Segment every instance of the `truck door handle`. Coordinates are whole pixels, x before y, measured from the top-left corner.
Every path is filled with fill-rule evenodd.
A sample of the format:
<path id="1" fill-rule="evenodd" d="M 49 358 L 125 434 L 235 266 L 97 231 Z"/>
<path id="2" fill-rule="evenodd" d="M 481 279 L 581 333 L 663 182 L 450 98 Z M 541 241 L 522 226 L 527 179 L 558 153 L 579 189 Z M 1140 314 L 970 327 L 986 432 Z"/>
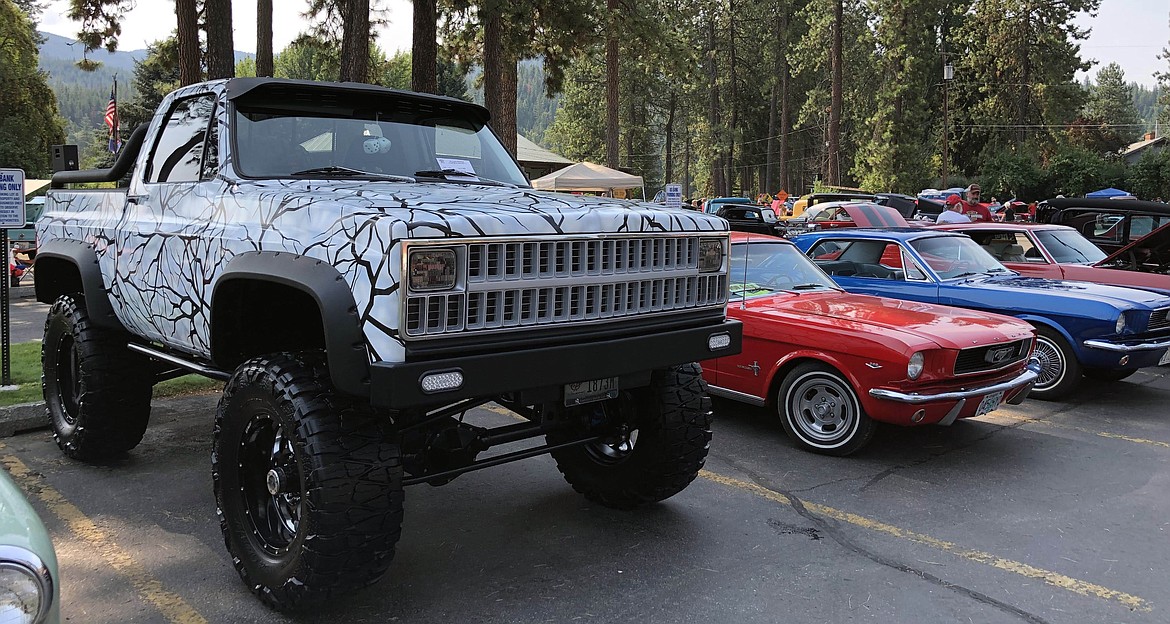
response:
<path id="1" fill-rule="evenodd" d="M 128 195 L 126 199 L 126 203 L 136 205 L 142 201 L 146 199 L 146 196 Z"/>

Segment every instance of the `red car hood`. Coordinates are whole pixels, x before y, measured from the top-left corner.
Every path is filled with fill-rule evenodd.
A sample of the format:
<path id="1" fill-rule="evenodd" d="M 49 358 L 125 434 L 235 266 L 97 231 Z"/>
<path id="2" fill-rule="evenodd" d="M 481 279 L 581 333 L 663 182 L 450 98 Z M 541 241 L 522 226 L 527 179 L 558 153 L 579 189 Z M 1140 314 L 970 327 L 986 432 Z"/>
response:
<path id="1" fill-rule="evenodd" d="M 1170 222 L 1153 230 L 1148 234 L 1131 242 L 1097 263 L 1093 266 L 1113 268 L 1114 262 L 1120 260 L 1122 265 L 1128 265 L 1130 260 L 1130 253 L 1140 249 L 1149 250 L 1149 257 L 1158 257 L 1170 247 Z"/>
<path id="2" fill-rule="evenodd" d="M 1007 316 L 939 305 L 834 291 L 822 292 L 783 293 L 748 300 L 746 308 L 754 313 L 779 317 L 805 317 L 809 323 L 822 322 L 830 326 L 841 322 L 866 325 L 874 331 L 889 335 L 908 334 L 931 341 L 943 348 L 959 349 L 1027 338 L 1034 334 L 1031 326 L 1020 320 Z M 739 305 L 733 302 L 728 306 L 733 316 Z"/>

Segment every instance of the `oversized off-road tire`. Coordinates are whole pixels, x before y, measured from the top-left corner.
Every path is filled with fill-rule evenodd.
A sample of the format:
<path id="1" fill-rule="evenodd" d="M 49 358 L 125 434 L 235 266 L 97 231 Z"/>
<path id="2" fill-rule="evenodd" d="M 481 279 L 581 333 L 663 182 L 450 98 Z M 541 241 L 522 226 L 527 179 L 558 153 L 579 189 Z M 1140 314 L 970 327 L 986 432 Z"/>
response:
<path id="1" fill-rule="evenodd" d="M 59 297 L 49 308 L 42 345 L 42 390 L 56 443 L 68 457 L 87 461 L 98 460 L 121 454 L 137 446 L 145 433 L 149 419 L 153 373 L 148 359 L 127 349 L 127 337 L 124 333 L 97 327 L 90 321 L 82 294 L 70 294 Z"/>
<path id="2" fill-rule="evenodd" d="M 554 451 L 552 455 L 567 482 L 589 499 L 609 507 L 625 509 L 663 500 L 683 490 L 693 481 L 704 464 L 711 438 L 710 421 L 710 404 L 699 366 L 693 363 L 653 372 L 651 384 L 647 387 L 621 392 L 617 398 L 579 408 L 593 410 L 593 420 L 601 425 L 607 437 L 597 441 Z M 578 429 L 548 434 L 547 441 L 552 445 L 583 437 L 588 432 Z"/>
<path id="3" fill-rule="evenodd" d="M 872 439 L 877 425 L 866 413 L 849 381 L 839 372 L 827 365 L 818 363 L 806 363 L 796 367 L 785 378 L 778 392 L 776 406 L 782 425 L 788 436 L 804 449 L 823 454 L 837 456 L 847 456 L 860 450 Z"/>
<path id="4" fill-rule="evenodd" d="M 368 408 L 338 395 L 329 384 L 328 372 L 319 354 L 280 354 L 246 361 L 234 373 L 225 388 L 215 416 L 212 463 L 214 490 L 221 530 L 236 569 L 244 582 L 266 604 L 278 610 L 290 610 L 377 582 L 390 565 L 401 530 L 403 511 L 403 471 L 399 447 L 388 435 L 388 422 Z"/>
<path id="5" fill-rule="evenodd" d="M 1060 333 L 1046 326 L 1036 326 L 1037 340 L 1034 355 L 1040 362 L 1040 371 L 1039 376 L 1029 396 L 1040 400 L 1060 400 L 1071 394 L 1079 383 L 1082 376 L 1081 366 L 1071 346 Z"/>
<path id="6" fill-rule="evenodd" d="M 1086 367 L 1084 370 L 1084 376 L 1097 380 L 1111 382 L 1124 380 L 1137 372 L 1137 369 L 1113 369 L 1091 368 Z"/>

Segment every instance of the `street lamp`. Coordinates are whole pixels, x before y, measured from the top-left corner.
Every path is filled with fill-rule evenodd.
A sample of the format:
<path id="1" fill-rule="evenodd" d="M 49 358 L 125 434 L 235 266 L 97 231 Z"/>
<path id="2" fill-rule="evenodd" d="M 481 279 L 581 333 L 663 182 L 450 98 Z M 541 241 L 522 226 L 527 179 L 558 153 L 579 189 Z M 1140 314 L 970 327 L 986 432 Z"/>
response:
<path id="1" fill-rule="evenodd" d="M 948 62 L 943 68 L 944 104 L 944 121 L 943 126 L 942 149 L 941 183 L 942 189 L 948 188 L 948 166 L 949 156 L 948 151 L 949 127 L 949 83 L 954 79 L 954 67 Z"/>

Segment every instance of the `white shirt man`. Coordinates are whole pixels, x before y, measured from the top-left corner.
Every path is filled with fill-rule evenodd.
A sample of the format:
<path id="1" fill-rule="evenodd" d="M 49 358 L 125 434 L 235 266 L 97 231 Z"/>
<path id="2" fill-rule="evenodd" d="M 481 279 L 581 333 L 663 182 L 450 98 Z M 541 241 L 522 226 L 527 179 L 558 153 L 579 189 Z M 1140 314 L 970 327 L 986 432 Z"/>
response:
<path id="1" fill-rule="evenodd" d="M 947 209 L 940 213 L 936 219 L 936 223 L 969 223 L 973 220 L 962 212 L 962 205 L 957 195 L 951 195 L 947 200 Z"/>

